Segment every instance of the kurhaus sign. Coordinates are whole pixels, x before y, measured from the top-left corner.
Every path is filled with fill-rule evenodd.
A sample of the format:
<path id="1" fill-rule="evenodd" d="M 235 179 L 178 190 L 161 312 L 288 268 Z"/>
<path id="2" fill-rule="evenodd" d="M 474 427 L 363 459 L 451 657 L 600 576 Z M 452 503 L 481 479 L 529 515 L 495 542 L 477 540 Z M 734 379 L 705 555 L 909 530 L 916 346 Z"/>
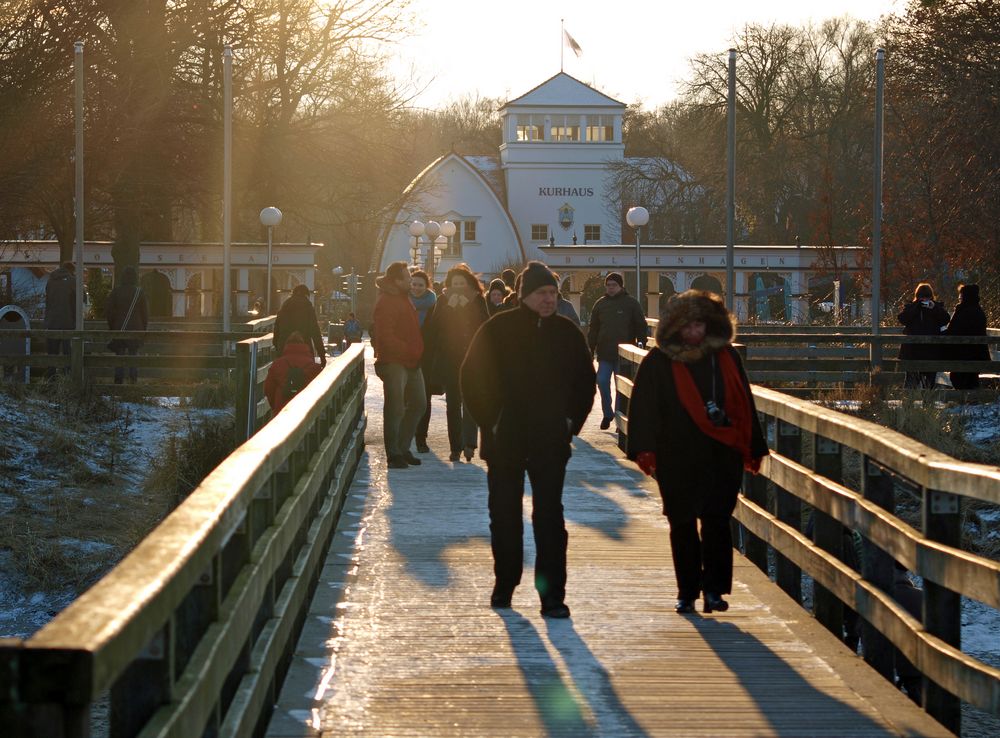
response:
<path id="1" fill-rule="evenodd" d="M 592 187 L 538 187 L 538 196 L 555 197 L 594 197 L 594 190 Z"/>

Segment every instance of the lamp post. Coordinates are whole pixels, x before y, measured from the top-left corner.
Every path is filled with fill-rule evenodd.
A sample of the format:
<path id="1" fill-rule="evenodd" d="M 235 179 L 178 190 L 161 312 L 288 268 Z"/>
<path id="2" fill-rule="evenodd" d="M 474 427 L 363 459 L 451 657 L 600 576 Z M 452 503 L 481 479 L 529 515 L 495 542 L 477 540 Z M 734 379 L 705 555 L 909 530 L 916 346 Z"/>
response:
<path id="1" fill-rule="evenodd" d="M 426 269 L 433 287 L 435 267 L 435 258 L 440 256 L 443 252 L 449 239 L 456 233 L 457 227 L 453 222 L 446 220 L 441 223 L 431 220 L 426 223 L 415 219 L 408 227 L 410 235 L 414 237 L 414 244 L 411 250 L 414 264 L 418 264 L 419 256 L 419 239 L 421 235 L 426 235 L 428 240 L 428 248 L 426 256 Z"/>
<path id="2" fill-rule="evenodd" d="M 271 316 L 272 273 L 272 242 L 273 228 L 281 223 L 282 219 L 282 213 L 277 207 L 266 207 L 260 211 L 259 217 L 261 224 L 267 227 L 268 246 L 267 251 L 266 294 L 266 306 L 267 314 Z"/>
<path id="3" fill-rule="evenodd" d="M 639 296 L 641 289 L 640 232 L 641 227 L 647 224 L 649 220 L 649 213 L 644 207 L 636 206 L 629 209 L 626 214 L 626 220 L 629 226 L 635 230 L 636 242 L 636 297 L 640 300 Z M 645 314 L 645 308 L 643 305 L 643 311 Z"/>

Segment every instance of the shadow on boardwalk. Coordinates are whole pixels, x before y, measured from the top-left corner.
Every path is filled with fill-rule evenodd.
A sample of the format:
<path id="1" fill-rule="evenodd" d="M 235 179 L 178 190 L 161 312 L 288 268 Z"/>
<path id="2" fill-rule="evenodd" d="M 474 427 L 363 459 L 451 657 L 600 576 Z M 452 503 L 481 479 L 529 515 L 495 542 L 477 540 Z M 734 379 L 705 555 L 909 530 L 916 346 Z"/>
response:
<path id="1" fill-rule="evenodd" d="M 798 738 L 804 735 L 838 737 L 851 736 L 856 738 L 900 735 L 890 731 L 854 707 L 828 695 L 808 682 L 795 668 L 752 634 L 727 621 L 692 616 L 693 625 L 737 680 L 759 710 L 759 714 L 769 722 L 772 732 L 768 735 Z M 790 710 L 789 705 L 808 705 L 808 710 Z"/>
<path id="2" fill-rule="evenodd" d="M 622 703 L 612 685 L 610 676 L 577 633 L 571 621 L 545 621 L 548 640 L 560 654 L 570 679 L 569 684 L 552 658 L 535 626 L 528 619 L 515 612 L 507 611 L 500 614 L 508 633 L 509 640 L 528 691 L 548 736 L 583 738 L 608 735 L 632 738 L 646 738 L 647 734 L 638 724 Z"/>

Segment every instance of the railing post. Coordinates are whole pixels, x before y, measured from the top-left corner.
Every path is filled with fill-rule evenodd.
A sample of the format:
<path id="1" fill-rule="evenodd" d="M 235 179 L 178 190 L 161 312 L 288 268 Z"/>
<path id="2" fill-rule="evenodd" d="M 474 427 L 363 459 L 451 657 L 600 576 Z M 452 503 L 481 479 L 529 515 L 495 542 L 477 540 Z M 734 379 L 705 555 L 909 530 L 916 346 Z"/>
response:
<path id="1" fill-rule="evenodd" d="M 82 336 L 74 336 L 70 341 L 70 372 L 73 383 L 78 387 L 82 387 L 85 381 L 84 362 L 84 340 Z"/>
<path id="2" fill-rule="evenodd" d="M 844 607 L 838 598 L 830 591 L 818 583 L 814 583 L 813 612 L 818 621 L 840 639 L 844 639 Z M 813 508 L 813 540 L 820 548 L 842 560 L 844 556 L 844 527 L 830 516 Z M 817 473 L 837 483 L 842 480 L 841 444 L 814 434 L 813 439 L 814 462 L 813 467 Z"/>
<path id="3" fill-rule="evenodd" d="M 959 594 L 924 578 L 923 625 L 928 632 L 960 650 L 961 644 L 961 598 Z M 957 549 L 961 549 L 961 534 L 960 501 L 958 496 L 922 487 L 922 499 L 923 533 L 929 539 Z M 936 684 L 925 676 L 923 682 L 924 708 L 937 720 L 956 735 L 960 734 L 961 721 L 960 700 Z M 922 575 L 925 571 L 922 561 L 917 569 Z"/>
<path id="4" fill-rule="evenodd" d="M 777 419 L 776 438 L 776 450 L 783 456 L 798 463 L 801 459 L 801 431 L 796 425 Z M 779 553 L 776 557 L 776 582 L 795 602 L 801 604 L 801 569 Z M 796 530 L 801 530 L 801 502 L 798 497 L 776 486 L 775 502 L 776 506 L 775 514 L 779 521 L 791 526 Z"/>
<path id="5" fill-rule="evenodd" d="M 894 564 L 893 558 L 865 537 L 862 543 L 861 571 L 864 578 L 888 594 L 893 594 Z M 885 678 L 892 682 L 894 667 L 894 650 L 891 644 L 879 630 L 874 627 L 866 620 L 862 620 L 861 625 L 864 659 Z M 875 503 L 891 514 L 895 514 L 895 508 L 892 479 L 869 456 L 863 456 L 862 493 L 865 499 Z"/>
<path id="6" fill-rule="evenodd" d="M 238 447 L 251 436 L 250 427 L 255 411 L 255 403 L 253 390 L 255 377 L 251 377 L 251 344 L 247 342 L 237 342 L 236 347 L 235 406 L 235 442 Z"/>
<path id="7" fill-rule="evenodd" d="M 159 707 L 170 702 L 171 697 L 170 638 L 170 628 L 166 627 L 152 638 L 145 648 L 125 670 L 112 686 L 110 698 L 109 731 L 110 738 L 129 738 L 138 734 Z"/>

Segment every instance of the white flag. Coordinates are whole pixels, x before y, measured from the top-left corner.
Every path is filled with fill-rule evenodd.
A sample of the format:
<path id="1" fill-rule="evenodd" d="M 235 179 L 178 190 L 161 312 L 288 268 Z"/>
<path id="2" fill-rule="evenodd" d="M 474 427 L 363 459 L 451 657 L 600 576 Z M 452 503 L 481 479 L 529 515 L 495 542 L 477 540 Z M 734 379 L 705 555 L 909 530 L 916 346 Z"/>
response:
<path id="1" fill-rule="evenodd" d="M 582 48 L 574 38 L 564 29 L 563 30 L 565 42 L 571 49 L 575 55 L 578 59 L 582 54 Z"/>

